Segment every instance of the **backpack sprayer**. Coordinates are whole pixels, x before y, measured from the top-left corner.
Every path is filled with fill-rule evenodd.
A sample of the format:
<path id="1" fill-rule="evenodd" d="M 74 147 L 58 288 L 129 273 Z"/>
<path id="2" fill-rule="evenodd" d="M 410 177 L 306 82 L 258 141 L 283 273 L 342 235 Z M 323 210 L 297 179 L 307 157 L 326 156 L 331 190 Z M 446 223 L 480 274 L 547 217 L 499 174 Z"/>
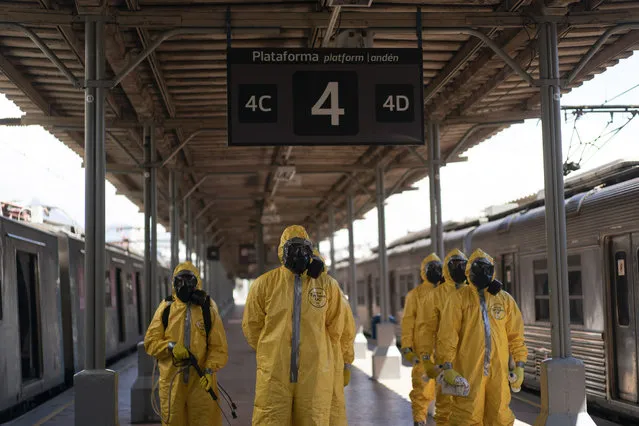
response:
<path id="1" fill-rule="evenodd" d="M 180 361 L 173 360 L 173 365 L 177 367 L 181 367 L 174 375 L 171 380 L 169 387 L 168 410 L 168 419 L 165 420 L 160 410 L 158 410 L 157 403 L 153 396 L 159 383 L 159 377 L 156 383 L 155 377 L 155 373 L 157 369 L 157 360 L 155 361 L 153 374 L 152 405 L 154 412 L 161 418 L 164 423 L 169 423 L 171 413 L 170 408 L 171 400 L 170 396 L 172 392 L 173 382 L 178 375 L 186 371 L 191 367 L 195 369 L 200 378 L 204 377 L 204 373 L 198 364 L 197 360 L 193 354 L 187 349 L 189 356 L 187 359 Z M 223 398 L 230 409 L 233 418 L 236 419 L 237 415 L 236 411 L 237 407 L 228 393 L 218 381 L 217 385 Z M 226 421 L 230 425 L 231 423 L 226 414 L 220 405 L 217 395 L 211 386 L 208 391 L 212 399 L 216 402 Z M 171 341 L 168 345 L 169 352 L 172 354 L 176 343 Z"/>

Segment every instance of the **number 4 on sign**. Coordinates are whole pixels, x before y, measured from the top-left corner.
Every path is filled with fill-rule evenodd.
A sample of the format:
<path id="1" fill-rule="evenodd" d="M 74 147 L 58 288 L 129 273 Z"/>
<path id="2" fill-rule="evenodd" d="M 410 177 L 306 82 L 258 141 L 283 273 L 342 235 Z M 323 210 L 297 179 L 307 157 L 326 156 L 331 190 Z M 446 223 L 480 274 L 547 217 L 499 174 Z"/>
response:
<path id="1" fill-rule="evenodd" d="M 345 114 L 344 108 L 339 108 L 339 86 L 338 82 L 329 82 L 324 91 L 318 100 L 313 106 L 311 110 L 311 115 L 329 115 L 331 118 L 331 126 L 339 126 L 339 117 Z M 322 107 L 330 96 L 330 105 L 327 109 Z"/>

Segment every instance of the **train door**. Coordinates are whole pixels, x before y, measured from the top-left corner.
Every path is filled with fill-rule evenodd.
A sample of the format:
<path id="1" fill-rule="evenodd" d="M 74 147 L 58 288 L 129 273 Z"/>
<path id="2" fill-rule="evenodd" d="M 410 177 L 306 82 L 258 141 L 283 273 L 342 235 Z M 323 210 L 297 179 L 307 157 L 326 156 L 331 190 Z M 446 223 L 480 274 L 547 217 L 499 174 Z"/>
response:
<path id="1" fill-rule="evenodd" d="M 40 305 L 39 301 L 40 283 L 39 265 L 37 253 L 26 250 L 16 249 L 16 279 L 18 299 L 18 307 L 20 342 L 20 352 L 22 379 L 23 383 L 40 379 L 42 375 L 42 346 L 40 330 Z"/>
<path id="2" fill-rule="evenodd" d="M 118 332 L 118 339 L 120 343 L 125 342 L 126 338 L 126 331 L 125 322 L 126 318 L 125 313 L 125 303 L 123 295 L 123 281 L 122 277 L 123 271 L 121 268 L 116 268 L 116 292 L 117 310 Z"/>
<path id="3" fill-rule="evenodd" d="M 515 300 L 519 303 L 518 295 L 518 291 L 516 287 L 516 275 L 515 255 L 516 254 L 512 253 L 501 255 L 501 269 L 500 267 L 501 275 L 501 279 L 504 286 L 504 290 L 511 294 Z"/>
<path id="4" fill-rule="evenodd" d="M 613 361 L 615 370 L 612 392 L 614 398 L 634 403 L 638 401 L 637 338 L 637 317 L 636 288 L 635 284 L 637 275 L 637 257 L 639 246 L 639 232 L 632 235 L 615 236 L 610 241 L 609 271 L 611 276 L 610 295 L 609 299 L 611 306 L 614 343 L 613 349 L 614 357 Z"/>
<path id="5" fill-rule="evenodd" d="M 141 285 L 141 279 L 140 272 L 135 272 L 135 289 L 137 297 L 136 300 L 137 309 L 138 329 L 138 334 L 141 335 L 143 334 L 143 312 L 142 307 L 143 301 Z M 152 288 L 147 290 L 152 291 Z"/>

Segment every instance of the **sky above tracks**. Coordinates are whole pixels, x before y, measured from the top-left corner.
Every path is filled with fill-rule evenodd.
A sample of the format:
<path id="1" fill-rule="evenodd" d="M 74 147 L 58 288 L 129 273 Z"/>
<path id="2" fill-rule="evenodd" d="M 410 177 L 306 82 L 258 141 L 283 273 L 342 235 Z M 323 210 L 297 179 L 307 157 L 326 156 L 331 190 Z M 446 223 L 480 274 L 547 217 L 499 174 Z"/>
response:
<path id="1" fill-rule="evenodd" d="M 528 120 L 524 123 L 513 126 L 465 153 L 468 162 L 451 164 L 441 169 L 442 211 L 444 220 L 460 220 L 480 215 L 485 207 L 501 204 L 543 190 L 543 169 L 540 120 Z M 84 171 L 81 167 L 82 159 L 39 126 L 25 128 L 0 127 L 0 200 L 30 203 L 37 201 L 43 204 L 58 206 L 83 227 L 84 219 Z M 630 114 L 615 114 L 612 118 L 607 114 L 589 114 L 580 118 L 575 127 L 571 113 L 562 118 L 563 156 L 571 161 L 582 160 L 582 168 L 572 176 L 617 159 L 639 159 L 639 117 L 633 120 L 610 140 L 610 132 L 627 122 Z M 562 98 L 562 105 L 598 105 L 608 101 L 608 105 L 639 104 L 639 87 L 615 99 L 611 99 L 639 83 L 639 55 L 635 54 Z M 426 228 L 430 226 L 428 177 L 413 185 L 420 189 L 389 197 L 386 203 L 386 235 L 389 242 L 410 232 Z M 106 190 L 106 214 L 107 226 L 122 225 L 143 226 L 143 216 L 135 205 L 123 196 L 115 194 L 115 188 L 107 181 Z M 358 253 L 363 254 L 367 248 L 377 245 L 377 212 L 375 208 L 355 224 L 355 240 Z M 0 94 L 0 117 L 15 117 L 23 114 L 14 104 Z M 336 256 L 338 260 L 347 255 L 347 230 L 336 233 Z M 163 242 L 169 238 L 160 225 L 158 235 L 160 249 L 169 247 Z M 325 240 L 321 246 L 322 253 L 328 255 L 328 244 Z"/>

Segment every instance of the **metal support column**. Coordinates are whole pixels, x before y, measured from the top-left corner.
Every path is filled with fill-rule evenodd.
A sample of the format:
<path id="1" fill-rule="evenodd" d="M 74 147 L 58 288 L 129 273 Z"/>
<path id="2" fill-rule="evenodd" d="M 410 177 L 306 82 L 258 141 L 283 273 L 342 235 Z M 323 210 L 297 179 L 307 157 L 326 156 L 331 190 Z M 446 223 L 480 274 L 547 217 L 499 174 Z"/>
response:
<path id="1" fill-rule="evenodd" d="M 335 277 L 335 256 L 334 237 L 335 229 L 334 206 L 330 205 L 328 210 L 329 222 L 329 242 L 330 260 L 331 264 L 329 270 L 331 276 Z"/>
<path id="2" fill-rule="evenodd" d="M 191 229 L 191 215 L 190 200 L 188 197 L 184 202 L 184 231 L 185 235 L 186 257 L 185 261 L 191 261 L 192 240 L 191 235 L 192 230 Z"/>
<path id="3" fill-rule="evenodd" d="M 260 275 L 265 272 L 265 259 L 264 244 L 263 229 L 263 225 L 259 219 L 256 226 L 257 234 L 256 243 L 257 265 L 257 273 Z"/>
<path id="4" fill-rule="evenodd" d="M 113 425 L 117 423 L 118 402 L 117 389 L 117 372 L 105 369 L 105 264 L 106 260 L 105 247 L 105 176 L 106 172 L 105 153 L 105 89 L 89 83 L 85 91 L 85 256 L 84 262 L 86 290 L 85 329 L 85 369 L 75 375 L 75 424 Z M 104 23 L 88 19 L 85 24 L 85 79 L 91 83 L 105 79 Z"/>
<path id="5" fill-rule="evenodd" d="M 559 65 L 557 27 L 556 23 L 541 23 L 539 31 L 539 54 L 541 86 L 541 108 L 543 140 L 545 205 L 548 270 L 548 279 L 550 295 L 552 357 L 542 363 L 541 390 L 542 409 L 534 425 L 595 425 L 594 421 L 589 417 L 586 409 L 585 376 L 584 364 L 571 356 L 569 287 L 567 261 L 566 221 L 565 208 L 562 155 Z"/>
<path id="6" fill-rule="evenodd" d="M 430 234 L 432 251 L 436 253 L 440 258 L 444 259 L 443 229 L 441 205 L 440 168 L 440 142 L 439 123 L 432 122 L 428 122 L 427 126 L 428 130 L 429 162 L 430 207 L 430 219 L 431 223 Z"/>
<path id="7" fill-rule="evenodd" d="M 376 335 L 377 345 L 373 356 L 372 375 L 374 379 L 396 379 L 400 377 L 400 370 L 401 358 L 400 353 L 396 346 L 395 327 L 389 320 L 391 313 L 391 309 L 389 305 L 390 297 L 390 293 L 388 275 L 388 262 L 386 248 L 385 223 L 385 206 L 384 173 L 382 166 L 377 166 L 376 173 L 376 191 L 378 218 L 378 233 L 379 237 L 378 246 L 378 252 L 380 272 L 379 287 L 381 303 L 381 322 L 377 324 L 375 333 Z"/>
<path id="8" fill-rule="evenodd" d="M 145 247 L 144 252 L 145 260 L 144 264 L 145 284 L 145 319 L 146 325 L 150 323 L 154 311 L 153 308 L 155 301 L 155 294 L 158 290 L 157 279 L 157 183 L 157 170 L 153 167 L 148 167 L 144 174 L 144 210 L 145 224 L 144 228 L 145 238 Z M 143 138 L 144 156 L 145 164 L 151 164 L 155 162 L 154 126 L 144 126 Z"/>
<path id="9" fill-rule="evenodd" d="M 170 185 L 170 196 L 171 200 L 170 209 L 170 223 L 171 245 L 171 270 L 176 267 L 179 262 L 179 214 L 178 191 L 176 172 L 171 170 L 169 175 Z"/>
<path id="10" fill-rule="evenodd" d="M 356 271 L 354 237 L 354 196 L 350 193 L 347 198 L 348 231 L 349 233 L 349 283 L 348 292 L 349 300 L 357 331 L 354 343 L 354 353 L 356 359 L 364 359 L 366 355 L 367 343 L 366 337 L 363 334 L 363 329 L 361 321 L 358 314 L 358 292 L 359 290 L 356 279 Z"/>

